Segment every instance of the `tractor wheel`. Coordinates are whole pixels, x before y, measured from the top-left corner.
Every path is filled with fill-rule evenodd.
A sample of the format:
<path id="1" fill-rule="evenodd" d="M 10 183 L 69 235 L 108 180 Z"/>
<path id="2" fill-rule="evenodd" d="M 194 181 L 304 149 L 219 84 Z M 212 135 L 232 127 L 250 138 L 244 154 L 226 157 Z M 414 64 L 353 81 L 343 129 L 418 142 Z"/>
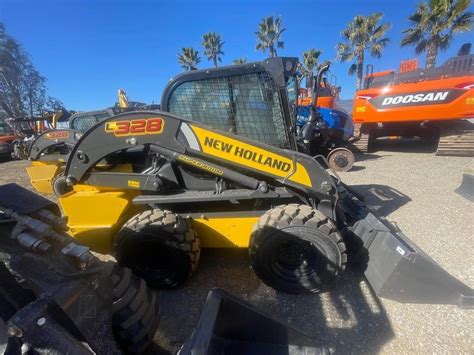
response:
<path id="1" fill-rule="evenodd" d="M 156 292 L 147 287 L 144 280 L 133 275 L 130 269 L 117 267 L 112 275 L 113 291 L 112 318 L 112 325 L 115 337 L 122 349 L 126 353 L 142 353 L 151 343 L 158 326 L 159 307 Z"/>
<path id="2" fill-rule="evenodd" d="M 340 147 L 342 148 L 337 148 L 333 150 L 329 153 L 327 158 L 329 166 L 332 170 L 339 172 L 345 172 L 349 171 L 352 167 L 355 160 L 354 155 L 349 149 Z"/>
<path id="3" fill-rule="evenodd" d="M 266 212 L 255 226 L 251 237 L 250 248 L 250 258 L 253 269 L 262 281 L 274 289 L 290 293 L 319 292 L 332 282 L 345 267 L 347 261 L 346 248 L 341 236 L 332 222 L 320 212 L 306 205 L 291 204 L 276 207 Z"/>
<path id="4" fill-rule="evenodd" d="M 156 209 L 145 211 L 133 217 L 122 227 L 115 240 L 115 248 L 117 255 L 117 259 L 121 265 L 131 268 L 135 274 L 145 279 L 149 287 L 157 289 L 168 289 L 181 285 L 196 269 L 200 255 L 200 241 L 187 221 L 171 211 Z"/>
<path id="5" fill-rule="evenodd" d="M 72 191 L 72 187 L 67 184 L 66 179 L 66 178 L 62 172 L 60 173 L 52 179 L 52 189 L 55 196 L 58 197 L 62 196 L 71 191 Z"/>

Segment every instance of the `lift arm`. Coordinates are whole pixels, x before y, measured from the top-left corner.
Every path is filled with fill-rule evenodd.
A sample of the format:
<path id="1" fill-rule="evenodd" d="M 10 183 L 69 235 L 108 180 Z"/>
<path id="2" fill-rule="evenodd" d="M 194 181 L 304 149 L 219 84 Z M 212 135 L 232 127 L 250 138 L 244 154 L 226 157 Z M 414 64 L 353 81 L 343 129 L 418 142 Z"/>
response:
<path id="1" fill-rule="evenodd" d="M 118 115 L 99 123 L 81 137 L 72 151 L 66 167 L 65 174 L 70 184 L 83 182 L 86 175 L 95 164 L 111 153 L 144 146 L 183 164 L 190 165 L 206 173 L 222 177 L 249 187 L 265 190 L 267 185 L 273 186 L 284 185 L 308 195 L 334 207 L 337 200 L 337 190 L 333 179 L 319 163 L 310 156 L 293 151 L 285 150 L 252 141 L 239 136 L 221 132 L 164 112 L 156 111 L 152 112 L 135 112 Z M 334 219 L 333 207 L 331 208 L 330 217 Z M 134 188 L 124 184 L 125 189 Z"/>
<path id="2" fill-rule="evenodd" d="M 65 145 L 71 150 L 77 142 L 82 134 L 81 132 L 75 130 L 69 129 L 57 129 L 53 130 L 47 131 L 37 137 L 31 146 L 29 150 L 28 157 L 29 160 L 45 160 L 43 154 L 50 148 L 61 145 Z M 54 160 L 57 160 L 57 157 L 50 157 Z"/>

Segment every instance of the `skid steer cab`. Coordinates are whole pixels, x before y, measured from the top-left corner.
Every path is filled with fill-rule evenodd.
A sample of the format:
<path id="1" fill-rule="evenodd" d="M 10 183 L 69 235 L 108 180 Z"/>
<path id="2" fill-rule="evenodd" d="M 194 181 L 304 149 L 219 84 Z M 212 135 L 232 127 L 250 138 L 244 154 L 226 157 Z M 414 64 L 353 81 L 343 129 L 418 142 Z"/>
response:
<path id="1" fill-rule="evenodd" d="M 345 268 L 348 261 L 348 246 L 358 242 L 358 255 L 369 255 L 365 275 L 377 294 L 404 302 L 449 303 L 464 306 L 472 302 L 472 290 L 451 276 L 392 226 L 379 219 L 318 161 L 308 155 L 223 131 L 168 113 L 157 111 L 142 111 L 118 115 L 104 120 L 82 135 L 72 150 L 60 182 L 63 193 L 59 200 L 63 213 L 67 216 L 71 234 L 81 242 L 100 252 L 113 252 L 121 264 L 130 268 L 153 288 L 171 288 L 181 285 L 196 269 L 202 248 L 248 248 L 251 266 L 262 281 L 277 290 L 293 293 L 316 292 L 327 289 L 331 283 Z"/>
<path id="2" fill-rule="evenodd" d="M 278 147 L 296 150 L 312 156 L 321 155 L 327 159 L 326 165 L 337 171 L 349 171 L 354 164 L 354 154 L 347 148 L 354 129 L 351 117 L 343 112 L 330 108 L 321 108 L 325 103 L 320 96 L 328 95 L 324 77 L 328 73 L 329 65 L 322 67 L 313 80 L 312 96 L 302 99 L 298 97 L 300 78 L 299 68 L 300 64 L 297 58 L 287 57 L 270 58 L 260 62 L 186 72 L 175 77 L 169 82 L 162 95 L 161 108 L 194 121 L 201 122 L 213 127 Z"/>

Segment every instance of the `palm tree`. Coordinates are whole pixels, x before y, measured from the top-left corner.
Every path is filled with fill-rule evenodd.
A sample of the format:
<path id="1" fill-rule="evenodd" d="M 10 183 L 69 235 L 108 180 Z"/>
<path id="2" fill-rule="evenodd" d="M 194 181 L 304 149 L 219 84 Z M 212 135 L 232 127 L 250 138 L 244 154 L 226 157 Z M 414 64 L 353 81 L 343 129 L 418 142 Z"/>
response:
<path id="1" fill-rule="evenodd" d="M 369 50 L 372 57 L 380 58 L 384 48 L 390 40 L 384 36 L 390 27 L 390 23 L 379 23 L 383 16 L 381 13 L 375 13 L 368 16 L 357 15 L 354 18 L 341 33 L 346 43 L 340 43 L 336 46 L 337 52 L 337 59 L 342 62 L 351 61 L 355 59 L 355 63 L 350 66 L 349 71 L 350 76 L 357 73 L 357 89 L 361 88 L 363 73 L 364 59 L 366 50 Z"/>
<path id="2" fill-rule="evenodd" d="M 313 87 L 313 82 L 314 70 L 317 66 L 319 57 L 322 53 L 322 51 L 313 49 L 311 49 L 305 52 L 303 52 L 303 58 L 304 68 L 306 79 L 306 87 L 312 89 Z"/>
<path id="3" fill-rule="evenodd" d="M 322 62 L 317 66 L 318 70 L 323 67 L 327 65 L 330 65 L 332 62 L 329 60 L 325 60 Z"/>
<path id="4" fill-rule="evenodd" d="M 191 47 L 183 47 L 181 53 L 178 54 L 178 61 L 182 68 L 186 70 L 196 70 L 198 64 L 201 60 L 199 56 L 199 52 L 193 48 Z"/>
<path id="5" fill-rule="evenodd" d="M 401 46 L 413 45 L 417 54 L 420 54 L 426 51 L 426 69 L 434 67 L 438 52 L 449 48 L 455 33 L 465 32 L 471 29 L 474 16 L 473 12 L 467 11 L 472 1 L 468 0 L 431 0 L 431 1 L 419 4 L 415 12 L 409 16 L 411 27 L 403 31 L 405 35 L 402 39 Z"/>
<path id="6" fill-rule="evenodd" d="M 245 57 L 241 57 L 243 58 L 238 58 L 233 60 L 233 63 L 234 65 L 247 63 L 247 58 Z"/>
<path id="7" fill-rule="evenodd" d="M 213 61 L 215 67 L 219 66 L 218 65 L 218 61 L 221 62 L 221 55 L 225 55 L 222 49 L 224 42 L 222 42 L 221 35 L 213 32 L 208 32 L 203 35 L 202 40 L 202 45 L 204 49 L 204 53 L 208 59 Z"/>
<path id="8" fill-rule="evenodd" d="M 257 35 L 257 42 L 256 49 L 265 52 L 267 48 L 272 58 L 277 56 L 277 52 L 276 48 L 284 48 L 284 42 L 280 40 L 282 33 L 287 29 L 281 28 L 281 15 L 276 19 L 272 16 L 262 19 L 258 26 L 258 31 L 254 33 Z"/>

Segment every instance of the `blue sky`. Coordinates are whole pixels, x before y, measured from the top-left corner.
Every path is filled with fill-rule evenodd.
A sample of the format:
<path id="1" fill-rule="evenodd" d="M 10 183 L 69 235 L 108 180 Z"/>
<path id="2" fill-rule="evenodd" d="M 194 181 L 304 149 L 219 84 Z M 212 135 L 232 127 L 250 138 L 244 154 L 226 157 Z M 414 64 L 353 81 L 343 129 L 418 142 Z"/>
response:
<path id="1" fill-rule="evenodd" d="M 400 60 L 414 57 L 414 49 L 410 47 L 400 48 L 401 31 L 408 26 L 407 17 L 414 9 L 418 1 L 388 0 L 380 1 L 368 0 L 348 1 L 278 1 L 258 0 L 210 1 L 94 0 L 0 0 L 0 21 L 4 23 L 8 33 L 18 39 L 31 56 L 34 64 L 47 79 L 48 94 L 62 100 L 68 109 L 89 110 L 112 106 L 116 100 L 117 89 L 125 88 L 129 97 L 135 101 L 159 103 L 163 89 L 169 79 L 181 71 L 177 61 L 177 54 L 183 46 L 194 46 L 202 52 L 200 46 L 202 34 L 209 31 L 221 33 L 225 42 L 223 64 L 231 64 L 234 58 L 247 57 L 249 61 L 261 61 L 267 55 L 255 50 L 256 39 L 254 33 L 261 18 L 270 15 L 282 15 L 283 24 L 287 29 L 283 36 L 285 48 L 278 53 L 283 56 L 300 56 L 303 51 L 314 47 L 323 51 L 322 59 L 335 59 L 335 45 L 341 40 L 340 32 L 355 15 L 379 11 L 385 14 L 384 20 L 392 23 L 392 28 L 388 34 L 392 41 L 386 49 L 381 60 L 368 58 L 376 70 L 398 68 Z M 333 63 L 332 70 L 343 89 L 342 98 L 352 98 L 356 79 L 347 75 L 348 63 Z M 438 63 L 455 54 L 461 44 L 473 40 L 471 32 L 457 36 L 450 50 L 438 56 Z M 211 67 L 211 63 L 203 57 L 199 68 Z"/>

